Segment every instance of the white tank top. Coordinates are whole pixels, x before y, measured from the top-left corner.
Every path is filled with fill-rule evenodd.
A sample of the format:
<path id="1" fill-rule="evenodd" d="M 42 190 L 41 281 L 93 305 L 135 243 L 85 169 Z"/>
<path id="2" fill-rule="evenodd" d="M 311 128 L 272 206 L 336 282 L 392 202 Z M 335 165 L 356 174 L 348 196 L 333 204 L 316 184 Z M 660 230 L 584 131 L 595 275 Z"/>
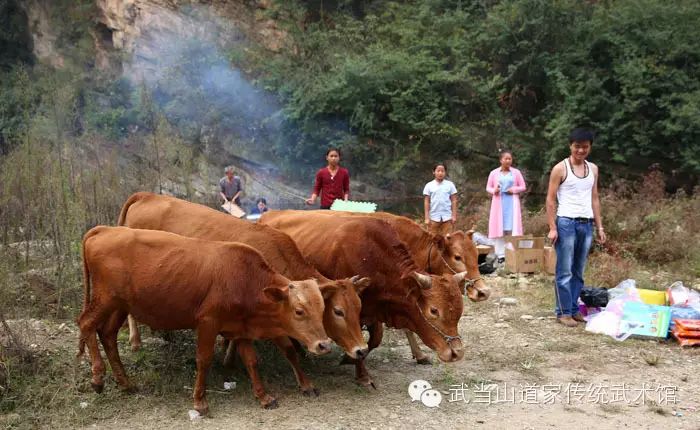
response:
<path id="1" fill-rule="evenodd" d="M 566 170 L 566 177 L 559 187 L 557 193 L 558 206 L 557 211 L 557 216 L 573 218 L 593 218 L 592 201 L 592 190 L 594 185 L 595 177 L 589 163 L 584 160 L 585 165 L 586 176 L 582 177 L 576 176 L 567 157 L 564 161 Z"/>

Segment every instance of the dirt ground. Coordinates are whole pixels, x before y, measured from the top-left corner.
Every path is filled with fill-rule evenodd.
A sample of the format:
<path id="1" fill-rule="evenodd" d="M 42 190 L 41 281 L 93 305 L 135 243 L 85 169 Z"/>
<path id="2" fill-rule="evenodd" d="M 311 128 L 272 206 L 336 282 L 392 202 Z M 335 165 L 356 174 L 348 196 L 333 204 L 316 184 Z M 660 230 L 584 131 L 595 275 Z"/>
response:
<path id="1" fill-rule="evenodd" d="M 468 346 L 463 361 L 451 364 L 439 363 L 433 353 L 433 365 L 418 365 L 412 360 L 406 339 L 400 331 L 387 330 L 383 344 L 369 356 L 368 366 L 378 389 L 364 389 L 353 383 L 353 367 L 338 365 L 342 354 L 337 350 L 327 356 L 304 359 L 303 366 L 322 394 L 314 399 L 302 396 L 287 365 L 272 348 L 260 344 L 261 369 L 268 391 L 279 399 L 279 409 L 262 410 L 252 394 L 244 368 L 227 369 L 218 364 L 210 371 L 208 388 L 211 416 L 191 421 L 188 416 L 194 372 L 194 348 L 192 335 L 179 335 L 166 340 L 147 334 L 144 350 L 134 354 L 127 349 L 125 332 L 120 338 L 122 357 L 133 381 L 140 387 L 137 394 L 120 393 L 108 373 L 106 391 L 99 396 L 89 390 L 89 366 L 85 361 L 76 368 L 71 364 L 77 341 L 75 324 L 39 320 L 10 322 L 32 332 L 30 348 L 38 355 L 52 357 L 46 365 L 67 368 L 45 379 L 46 400 L 36 406 L 20 405 L 12 414 L 0 415 L 0 427 L 19 428 L 27 427 L 133 429 L 327 428 L 352 429 L 436 428 L 535 429 L 554 427 L 639 428 L 700 429 L 700 348 L 680 348 L 676 342 L 634 339 L 618 342 L 604 336 L 587 333 L 582 326 L 572 329 L 556 324 L 551 316 L 552 282 L 547 276 L 488 277 L 493 293 L 488 302 L 467 303 L 459 329 Z M 439 407 L 431 408 L 409 396 L 409 384 L 415 380 L 425 380 L 443 397 Z M 500 305 L 503 296 L 517 299 L 516 305 Z M 224 381 L 238 382 L 234 390 L 224 391 Z"/>

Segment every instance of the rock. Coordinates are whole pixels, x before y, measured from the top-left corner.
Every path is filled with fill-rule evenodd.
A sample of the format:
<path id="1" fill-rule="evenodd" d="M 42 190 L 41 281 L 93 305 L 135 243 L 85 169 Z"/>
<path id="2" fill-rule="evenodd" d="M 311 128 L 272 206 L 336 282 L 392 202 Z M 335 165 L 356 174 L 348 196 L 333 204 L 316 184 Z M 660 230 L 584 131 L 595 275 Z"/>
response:
<path id="1" fill-rule="evenodd" d="M 499 300 L 499 304 L 504 305 L 517 305 L 518 301 L 518 300 L 514 298 L 504 297 Z"/>
<path id="2" fill-rule="evenodd" d="M 507 323 L 503 322 L 502 323 L 498 323 L 494 324 L 494 327 L 497 328 L 508 328 L 511 326 Z"/>
<path id="3" fill-rule="evenodd" d="M 188 416 L 191 421 L 193 421 L 200 420 L 202 417 L 198 411 L 194 410 L 188 410 Z"/>
<path id="4" fill-rule="evenodd" d="M 524 314 L 519 317 L 524 320 L 532 320 L 534 317 L 532 315 Z"/>

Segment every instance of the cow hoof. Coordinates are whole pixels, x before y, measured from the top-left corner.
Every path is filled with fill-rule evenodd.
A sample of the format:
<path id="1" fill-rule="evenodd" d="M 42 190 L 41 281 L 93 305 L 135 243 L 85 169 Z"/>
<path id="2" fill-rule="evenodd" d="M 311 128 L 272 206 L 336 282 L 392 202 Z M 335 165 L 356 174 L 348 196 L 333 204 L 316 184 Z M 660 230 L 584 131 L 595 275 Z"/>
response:
<path id="1" fill-rule="evenodd" d="M 354 365 L 355 363 L 354 359 L 351 358 L 344 354 L 339 364 L 342 365 Z"/>
<path id="2" fill-rule="evenodd" d="M 376 390 L 377 388 L 373 381 L 371 379 L 367 378 L 365 379 L 359 379 L 358 378 L 357 383 L 365 388 L 369 389 L 370 387 Z"/>
<path id="3" fill-rule="evenodd" d="M 312 388 L 309 388 L 302 390 L 302 394 L 305 396 L 310 397 L 317 397 L 320 395 L 320 391 L 316 388 L 314 387 L 310 387 Z"/>
<path id="4" fill-rule="evenodd" d="M 196 407 L 195 405 L 195 410 L 203 417 L 209 415 L 209 408 L 207 404 L 206 406 Z"/>
<path id="5" fill-rule="evenodd" d="M 140 350 L 142 345 L 141 344 L 140 342 L 132 342 L 131 345 L 131 350 L 132 352 L 136 352 Z"/>
<path id="6" fill-rule="evenodd" d="M 99 384 L 91 383 L 91 385 L 93 389 L 97 394 L 101 394 L 102 393 L 104 388 L 104 384 Z"/>
<path id="7" fill-rule="evenodd" d="M 266 409 L 275 409 L 279 406 L 277 400 L 274 398 L 272 398 L 272 399 L 263 403 L 263 408 Z"/>
<path id="8" fill-rule="evenodd" d="M 431 365 L 432 363 L 431 359 L 426 356 L 419 358 L 416 359 L 417 364 L 422 365 Z"/>

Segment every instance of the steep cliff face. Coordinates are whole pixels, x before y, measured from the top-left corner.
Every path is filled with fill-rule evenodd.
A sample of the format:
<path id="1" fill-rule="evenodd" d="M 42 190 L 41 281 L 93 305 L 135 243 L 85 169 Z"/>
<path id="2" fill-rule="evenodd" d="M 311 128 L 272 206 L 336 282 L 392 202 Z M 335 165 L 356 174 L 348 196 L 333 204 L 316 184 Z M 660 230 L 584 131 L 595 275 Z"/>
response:
<path id="1" fill-rule="evenodd" d="M 215 43 L 220 47 L 253 42 L 275 52 L 285 48 L 288 40 L 286 32 L 278 28 L 276 22 L 266 17 L 264 12 L 269 6 L 269 0 L 95 0 L 95 25 L 90 30 L 95 46 L 95 66 L 101 69 L 120 68 L 139 74 L 148 73 L 148 63 L 158 63 L 164 44 L 177 40 L 196 39 Z M 49 0 L 23 0 L 22 4 L 26 11 L 33 40 L 34 53 L 38 60 L 58 68 L 63 67 L 64 61 L 63 55 L 57 47 L 56 14 L 56 3 Z"/>
<path id="2" fill-rule="evenodd" d="M 52 22 L 51 6 L 51 2 L 46 0 L 25 0 L 22 4 L 27 16 L 28 25 L 32 40 L 32 47 L 35 57 L 41 62 L 47 63 L 53 67 L 60 68 L 64 66 L 64 58 L 58 51 L 56 44 L 58 35 Z"/>
<path id="3" fill-rule="evenodd" d="M 98 27 L 102 28 L 103 40 L 108 41 L 107 35 L 111 35 L 111 45 L 100 46 L 101 50 L 113 49 L 131 55 L 133 60 L 123 65 L 138 74 L 147 72 L 149 63 L 155 64 L 159 61 L 165 45 L 174 41 L 183 41 L 191 39 L 212 42 L 221 47 L 236 44 L 243 44 L 253 41 L 273 51 L 279 50 L 284 46 L 286 35 L 283 31 L 279 30 L 273 20 L 264 19 L 261 10 L 267 7 L 267 1 L 202 1 L 164 0 L 95 0 L 98 11 Z"/>

